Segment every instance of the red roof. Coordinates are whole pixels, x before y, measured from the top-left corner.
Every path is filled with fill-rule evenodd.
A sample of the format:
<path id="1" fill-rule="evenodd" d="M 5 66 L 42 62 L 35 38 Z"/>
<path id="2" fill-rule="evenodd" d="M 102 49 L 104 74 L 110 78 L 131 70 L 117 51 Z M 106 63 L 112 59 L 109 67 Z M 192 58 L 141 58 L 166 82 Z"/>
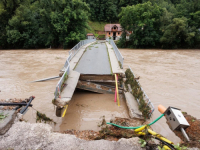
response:
<path id="1" fill-rule="evenodd" d="M 94 36 L 94 34 L 92 33 L 88 33 L 87 36 Z"/>
<path id="2" fill-rule="evenodd" d="M 118 29 L 117 31 L 122 31 L 121 26 L 120 24 L 106 24 L 104 28 L 104 31 L 111 31 L 112 27 L 116 26 Z"/>

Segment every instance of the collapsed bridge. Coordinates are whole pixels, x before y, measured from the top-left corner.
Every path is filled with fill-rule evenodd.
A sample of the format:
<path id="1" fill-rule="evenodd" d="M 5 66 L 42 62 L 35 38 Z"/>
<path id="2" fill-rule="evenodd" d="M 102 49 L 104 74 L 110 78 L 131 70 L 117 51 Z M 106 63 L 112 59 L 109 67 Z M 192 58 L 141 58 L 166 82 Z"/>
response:
<path id="1" fill-rule="evenodd" d="M 123 78 L 125 77 L 125 73 L 123 69 L 123 63 L 124 59 L 113 40 L 108 40 L 110 39 L 104 40 L 89 39 L 81 41 L 69 51 L 69 56 L 66 61 L 64 66 L 61 70 L 61 74 L 62 76 L 57 85 L 55 90 L 53 104 L 57 106 L 56 109 L 56 115 L 59 117 L 64 117 L 66 113 L 68 105 L 72 99 L 74 92 L 76 88 L 93 92 L 100 93 L 115 94 L 115 97 L 118 101 L 118 106 L 120 105 L 119 98 L 118 94 L 124 93 L 129 110 L 132 115 L 131 116 L 139 117 L 140 118 L 142 114 L 138 110 L 138 105 L 136 101 L 133 96 L 129 96 L 132 91 L 124 91 Z M 146 95 L 146 100 L 149 106 L 151 106 L 151 115 L 154 110 L 154 108 L 150 101 Z"/>

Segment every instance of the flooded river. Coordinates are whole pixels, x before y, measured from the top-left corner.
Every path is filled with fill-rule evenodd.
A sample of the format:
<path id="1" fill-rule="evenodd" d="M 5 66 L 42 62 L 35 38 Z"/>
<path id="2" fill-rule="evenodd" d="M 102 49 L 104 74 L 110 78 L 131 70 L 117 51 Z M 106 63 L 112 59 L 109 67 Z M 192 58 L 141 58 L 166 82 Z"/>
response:
<path id="1" fill-rule="evenodd" d="M 68 55 L 68 50 L 8 50 L 4 51 L 0 50 L 0 99 L 15 98 L 26 98 L 32 95 L 36 96 L 35 100 L 32 103 L 34 108 L 45 114 L 49 117 L 54 119 L 57 123 L 57 125 L 53 127 L 55 131 L 61 131 L 74 128 L 75 129 L 85 130 L 90 129 L 98 130 L 97 125 L 100 119 L 100 116 L 105 115 L 108 121 L 112 116 L 127 117 L 127 109 L 123 98 L 121 98 L 122 107 L 118 108 L 113 102 L 113 95 L 98 94 L 87 92 L 76 91 L 72 101 L 69 106 L 66 116 L 62 119 L 55 116 L 55 109 L 51 102 L 52 102 L 53 96 L 58 79 L 55 79 L 50 81 L 37 83 L 30 83 L 30 81 L 36 80 L 49 77 L 57 76 L 65 61 Z M 125 68 L 130 66 L 134 72 L 136 76 L 140 76 L 139 81 L 154 105 L 156 109 L 153 115 L 152 120 L 161 115 L 157 110 L 157 107 L 160 103 L 166 107 L 171 106 L 179 108 L 200 119 L 200 67 L 200 51 L 196 50 L 134 50 L 120 49 L 121 52 L 125 59 L 124 66 Z M 165 136 L 175 142 L 179 141 L 169 129 L 165 122 L 165 118 L 163 118 L 152 127 L 157 132 Z M 35 122 L 35 109 L 29 109 L 24 118 L 30 122 Z"/>
<path id="2" fill-rule="evenodd" d="M 52 100 L 54 97 L 54 93 L 56 85 L 59 79 L 56 79 L 44 82 L 30 83 L 32 81 L 49 77 L 58 76 L 60 70 L 63 66 L 68 56 L 68 50 L 8 50 L 6 51 L 0 51 L 0 99 L 17 98 L 27 98 L 32 95 L 36 97 L 32 103 L 34 109 L 29 109 L 29 111 L 24 115 L 24 119 L 30 122 L 34 123 L 36 120 L 36 116 L 35 114 L 36 110 L 46 114 L 46 115 L 54 120 L 57 124 L 54 126 L 52 125 L 55 131 L 63 131 L 67 129 L 88 130 L 88 129 L 99 130 L 98 125 L 102 119 L 102 116 L 105 116 L 106 120 L 108 121 L 115 116 L 120 117 L 128 117 L 127 107 L 125 101 L 122 96 L 120 99 L 121 101 L 121 105 L 119 108 L 114 101 L 114 95 L 110 94 L 99 94 L 88 92 L 76 91 L 69 105 L 66 116 L 63 118 L 56 117 L 54 105 L 52 104 Z"/>

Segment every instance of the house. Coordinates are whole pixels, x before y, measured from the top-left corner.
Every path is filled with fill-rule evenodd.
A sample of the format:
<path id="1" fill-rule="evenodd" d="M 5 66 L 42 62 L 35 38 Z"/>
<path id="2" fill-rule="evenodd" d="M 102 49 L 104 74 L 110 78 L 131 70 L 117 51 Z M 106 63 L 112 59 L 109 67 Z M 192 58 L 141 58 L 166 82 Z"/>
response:
<path id="1" fill-rule="evenodd" d="M 93 33 L 88 33 L 87 35 L 87 39 L 94 39 L 95 37 Z"/>
<path id="2" fill-rule="evenodd" d="M 107 24 L 104 26 L 104 30 L 106 38 L 110 38 L 110 37 L 114 40 L 118 40 L 120 37 L 122 33 L 122 29 L 120 24 Z"/>

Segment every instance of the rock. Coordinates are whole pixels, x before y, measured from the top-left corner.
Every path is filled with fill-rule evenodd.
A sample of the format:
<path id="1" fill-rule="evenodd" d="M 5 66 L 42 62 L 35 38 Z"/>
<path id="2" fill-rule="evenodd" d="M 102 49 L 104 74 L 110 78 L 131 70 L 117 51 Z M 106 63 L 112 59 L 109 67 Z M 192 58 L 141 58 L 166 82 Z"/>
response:
<path id="1" fill-rule="evenodd" d="M 7 99 L 4 101 L 8 102 L 12 99 Z"/>
<path id="2" fill-rule="evenodd" d="M 141 148 L 141 144 L 140 146 L 139 141 L 140 138 L 136 137 L 128 139 L 122 138 L 119 140 L 118 139 L 118 143 L 120 143 L 122 145 L 130 145 L 133 149 L 138 150 L 143 150 L 147 148 Z"/>
<path id="3" fill-rule="evenodd" d="M 65 149 L 78 150 L 82 149 L 87 150 L 127 150 L 145 150 L 145 148 L 141 148 L 139 143 L 138 142 L 139 138 L 121 139 L 118 141 L 110 141 L 102 140 L 88 141 L 77 138 L 74 135 L 64 134 L 52 132 L 52 128 L 50 125 L 41 123 L 32 123 L 34 124 L 23 122 L 16 122 L 12 127 L 5 135 L 1 136 L 0 137 L 0 149 L 6 149 L 11 148 L 16 150 L 35 149 L 41 149 L 56 150 Z"/>

